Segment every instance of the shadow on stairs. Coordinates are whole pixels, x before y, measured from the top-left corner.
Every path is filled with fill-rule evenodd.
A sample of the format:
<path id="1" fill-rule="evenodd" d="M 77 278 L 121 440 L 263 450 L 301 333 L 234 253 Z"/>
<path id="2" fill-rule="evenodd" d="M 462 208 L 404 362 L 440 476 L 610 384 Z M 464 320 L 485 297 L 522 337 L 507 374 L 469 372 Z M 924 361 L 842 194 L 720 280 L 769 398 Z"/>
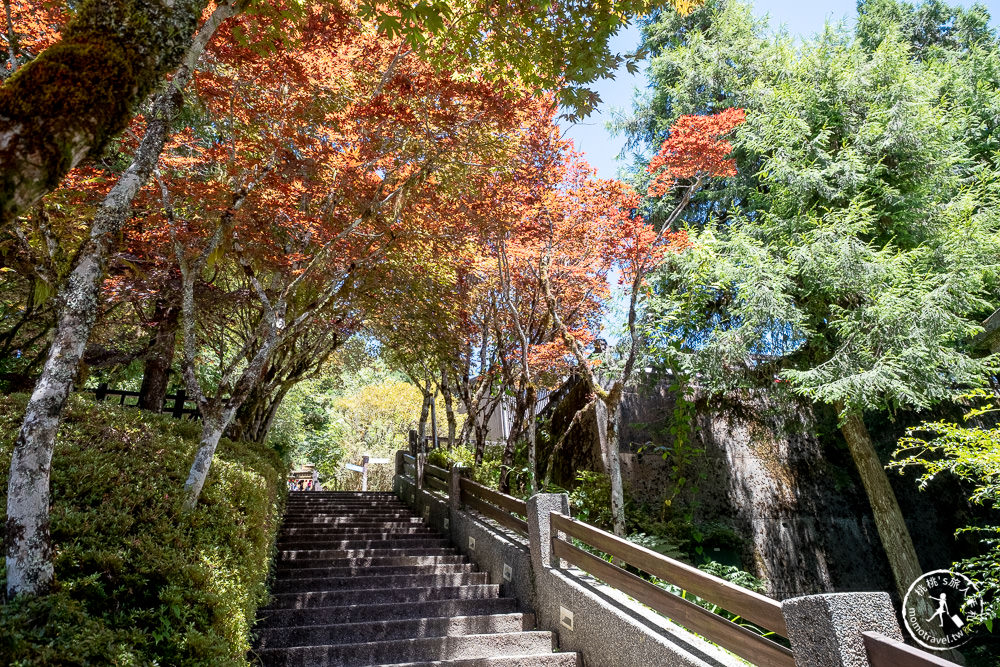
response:
<path id="1" fill-rule="evenodd" d="M 260 665 L 286 667 L 396 665 L 441 665 L 469 667 L 577 667 L 577 653 L 553 653 L 554 636 L 548 631 L 534 631 L 534 616 L 519 612 L 516 599 L 499 597 L 499 586 L 488 581 L 448 540 L 433 530 L 391 493 L 298 492 L 290 494 L 278 542 L 278 554 L 270 604 L 260 610 L 254 654 Z"/>

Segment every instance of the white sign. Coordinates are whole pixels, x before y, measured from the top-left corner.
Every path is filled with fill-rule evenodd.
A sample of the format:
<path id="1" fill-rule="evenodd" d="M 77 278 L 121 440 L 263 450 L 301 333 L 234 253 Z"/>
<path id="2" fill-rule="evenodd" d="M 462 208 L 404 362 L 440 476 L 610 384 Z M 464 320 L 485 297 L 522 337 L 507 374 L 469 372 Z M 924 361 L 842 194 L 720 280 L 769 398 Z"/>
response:
<path id="1" fill-rule="evenodd" d="M 371 464 L 385 464 L 390 462 L 390 459 L 386 458 L 369 458 L 368 463 Z"/>
<path id="2" fill-rule="evenodd" d="M 571 631 L 574 630 L 574 613 L 564 607 L 560 606 L 560 625 Z"/>
<path id="3" fill-rule="evenodd" d="M 364 468 L 361 466 L 356 465 L 348 463 L 349 464 L 345 464 L 345 468 L 352 471 L 359 472 L 364 472 Z"/>

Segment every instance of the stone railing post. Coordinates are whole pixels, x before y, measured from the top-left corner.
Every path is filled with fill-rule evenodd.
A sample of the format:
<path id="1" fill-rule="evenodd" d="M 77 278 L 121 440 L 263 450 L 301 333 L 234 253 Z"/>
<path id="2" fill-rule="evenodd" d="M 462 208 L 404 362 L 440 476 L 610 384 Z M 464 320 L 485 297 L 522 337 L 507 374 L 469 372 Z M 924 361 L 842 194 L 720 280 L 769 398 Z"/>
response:
<path id="1" fill-rule="evenodd" d="M 395 468 L 395 475 L 400 476 L 404 475 L 404 458 L 405 450 L 397 450 L 395 454 L 394 464 Z"/>
<path id="2" fill-rule="evenodd" d="M 868 667 L 869 663 L 862 633 L 872 631 L 902 641 L 902 635 L 890 597 L 887 593 L 876 592 L 822 594 L 793 598 L 782 601 L 782 611 L 785 618 L 796 667 Z"/>
<path id="3" fill-rule="evenodd" d="M 470 468 L 456 464 L 451 467 L 449 478 L 449 503 L 452 510 L 457 511 L 462 510 L 461 493 L 461 488 L 460 481 Z"/>
<path id="4" fill-rule="evenodd" d="M 537 575 L 544 568 L 550 567 L 552 563 L 551 530 L 550 513 L 555 512 L 570 515 L 569 503 L 567 494 L 538 493 L 527 500 L 527 518 L 529 538 L 529 546 L 533 569 Z"/>
<path id="5" fill-rule="evenodd" d="M 426 461 L 426 453 L 421 452 L 416 455 L 415 474 L 415 480 L 417 490 L 424 488 L 424 472 Z"/>

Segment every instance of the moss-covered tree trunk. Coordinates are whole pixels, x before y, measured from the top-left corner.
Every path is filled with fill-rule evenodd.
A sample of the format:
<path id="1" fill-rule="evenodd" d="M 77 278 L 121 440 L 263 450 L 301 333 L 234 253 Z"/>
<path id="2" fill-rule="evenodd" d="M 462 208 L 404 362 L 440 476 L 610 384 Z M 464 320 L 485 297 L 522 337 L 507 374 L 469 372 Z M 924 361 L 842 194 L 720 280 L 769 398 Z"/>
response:
<path id="1" fill-rule="evenodd" d="M 901 510 L 883 467 L 861 416 L 855 412 L 844 413 L 844 405 L 837 406 L 842 415 L 841 431 L 847 443 L 872 509 L 876 526 L 888 560 L 900 599 L 904 597 L 909 587 L 922 573 L 918 558 Z"/>
<path id="2" fill-rule="evenodd" d="M 23 67 L 0 87 L 0 225 L 5 226 L 59 185 L 66 173 L 89 156 L 97 156 L 109 140 L 127 125 L 137 104 L 146 98 L 162 81 L 165 74 L 181 64 L 207 0 L 87 0 L 79 5 L 76 17 L 63 31 L 62 39 Z"/>
<path id="3" fill-rule="evenodd" d="M 531 494 L 537 493 L 538 489 L 537 478 L 537 428 L 535 411 L 537 402 L 537 389 L 534 384 L 529 384 L 527 392 L 527 406 L 526 429 L 528 452 L 529 489 Z"/>
<path id="4" fill-rule="evenodd" d="M 501 464 L 498 489 L 501 493 L 510 493 L 511 483 L 510 477 L 512 472 L 515 455 L 516 444 L 522 430 L 522 420 L 524 400 L 524 390 L 518 390 L 516 395 L 510 429 L 505 440 L 504 447 L 501 457 Z"/>
<path id="5" fill-rule="evenodd" d="M 474 462 L 477 466 L 482 464 L 484 457 L 487 439 L 488 425 L 488 420 L 484 422 L 477 421 L 474 427 L 475 443 L 475 451 Z"/>
<path id="6" fill-rule="evenodd" d="M 156 101 L 143 139 L 130 165 L 115 184 L 97 211 L 87 240 L 82 247 L 60 297 L 61 306 L 54 337 L 40 377 L 29 401 L 12 456 L 8 485 L 6 537 L 7 596 L 40 594 L 51 586 L 53 577 L 49 531 L 49 485 L 51 460 L 60 419 L 96 316 L 106 260 L 116 236 L 130 215 L 132 200 L 151 175 L 181 102 L 180 91 L 190 78 L 191 72 L 212 34 L 224 18 L 232 15 L 232 8 L 227 5 L 218 9 L 188 51 L 187 59 L 167 90 Z M 3 153 L 15 139 L 4 137 L 3 119 L 0 119 L 0 156 L 5 180 L 9 168 L 16 168 Z M 11 83 L 0 88 L 0 114 L 4 113 L 4 98 Z M 93 12 L 99 2 L 85 5 L 86 12 Z M 27 67 L 14 78 L 22 77 Z"/>
<path id="7" fill-rule="evenodd" d="M 427 426 L 429 418 L 432 395 L 430 389 L 430 384 L 428 381 L 425 385 L 420 387 L 423 397 L 419 421 L 417 430 L 418 434 L 418 451 L 422 452 L 426 452 L 426 444 Z"/>
<path id="8" fill-rule="evenodd" d="M 231 417 L 227 418 L 221 411 L 202 412 L 202 432 L 199 446 L 184 486 L 185 499 L 184 508 L 189 511 L 195 507 L 206 480 L 219 442 Z"/>

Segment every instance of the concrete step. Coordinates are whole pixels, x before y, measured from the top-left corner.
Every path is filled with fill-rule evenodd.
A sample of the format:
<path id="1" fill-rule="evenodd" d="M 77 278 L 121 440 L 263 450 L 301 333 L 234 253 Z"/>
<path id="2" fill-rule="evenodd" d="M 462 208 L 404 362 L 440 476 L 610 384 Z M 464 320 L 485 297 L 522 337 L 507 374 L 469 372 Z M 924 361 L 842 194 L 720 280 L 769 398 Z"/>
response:
<path id="1" fill-rule="evenodd" d="M 551 653 L 553 646 L 553 638 L 550 632 L 517 632 L 443 637 L 417 638 L 363 643 L 270 649 L 261 650 L 258 654 L 265 666 L 272 667 L 303 667 L 341 665 L 345 667 L 356 667 L 439 660 L 474 659 L 507 654 L 532 655 Z"/>
<path id="2" fill-rule="evenodd" d="M 316 506 L 318 507 L 287 508 L 285 518 L 299 517 L 307 515 L 351 517 L 384 517 L 403 516 L 408 517 L 419 516 L 416 512 L 407 508 L 396 508 L 392 507 L 360 509 L 339 508 L 326 506 Z"/>
<path id="3" fill-rule="evenodd" d="M 395 663 L 391 667 L 581 667 L 577 653 L 562 652 L 546 654 L 526 655 L 497 656 L 478 658 L 425 662 Z"/>
<path id="4" fill-rule="evenodd" d="M 486 599 L 455 599 L 400 603 L 382 603 L 316 607 L 304 609 L 276 608 L 262 609 L 257 628 L 285 627 L 347 623 L 376 622 L 403 619 L 444 617 L 468 615 L 489 615 L 513 613 L 518 611 L 517 601 L 511 598 L 490 598 Z"/>
<path id="5" fill-rule="evenodd" d="M 437 574 L 474 572 L 476 568 L 470 563 L 455 563 L 451 564 L 417 565 L 337 567 L 299 568 L 275 570 L 276 580 L 305 578 L 366 576 L 390 576 L 424 574 Z"/>
<path id="6" fill-rule="evenodd" d="M 288 559 L 276 562 L 276 571 L 303 568 L 332 567 L 368 567 L 411 565 L 430 565 L 468 563 L 468 558 L 451 549 L 448 553 L 438 554 L 409 554 L 386 556 L 368 556 L 345 558 L 306 558 Z"/>
<path id="7" fill-rule="evenodd" d="M 388 521 L 362 520 L 357 520 L 350 518 L 326 517 L 311 517 L 290 521 L 284 521 L 283 527 L 294 527 L 320 525 L 342 526 L 346 527 L 387 526 L 403 526 L 417 524 L 423 524 L 423 520 L 418 517 L 414 517 L 400 520 Z"/>
<path id="8" fill-rule="evenodd" d="M 438 555 L 442 556 L 456 553 L 454 547 L 415 546 L 406 548 L 336 549 L 296 549 L 279 551 L 278 556 L 279 563 L 288 561 L 301 560 L 335 560 L 371 557 L 376 558 L 423 555 L 428 556 Z"/>
<path id="9" fill-rule="evenodd" d="M 376 507 L 385 505 L 402 506 L 406 506 L 406 504 L 393 497 L 369 501 L 359 499 L 322 497 L 298 496 L 287 499 L 286 506 L 313 505 L 333 505 L 349 507 Z"/>
<path id="10" fill-rule="evenodd" d="M 296 516 L 304 514 L 316 514 L 322 516 L 328 515 L 339 516 L 417 516 L 416 512 L 407 507 L 397 507 L 386 505 L 379 507 L 338 507 L 334 505 L 318 505 L 314 507 L 291 507 L 285 508 L 285 516 Z"/>
<path id="11" fill-rule="evenodd" d="M 325 539 L 329 540 L 368 541 L 390 541 L 394 540 L 409 541 L 431 540 L 442 541 L 449 541 L 435 531 L 426 531 L 414 532 L 373 531 L 362 533 L 320 532 L 310 533 L 300 532 L 279 536 L 279 543 L 284 542 Z"/>
<path id="12" fill-rule="evenodd" d="M 287 593 L 376 589 L 388 587 L 410 588 L 425 587 L 451 587 L 469 585 L 488 584 L 488 572 L 462 572 L 460 573 L 418 574 L 338 577 L 298 578 L 284 578 L 274 581 L 271 588 L 272 594 Z"/>
<path id="13" fill-rule="evenodd" d="M 374 499 L 365 499 L 346 497 L 334 497 L 317 494 L 313 495 L 308 494 L 304 495 L 293 495 L 286 500 L 286 505 L 318 503 L 369 506 L 383 504 L 395 504 L 400 505 L 404 504 L 396 496 L 381 497 Z"/>
<path id="14" fill-rule="evenodd" d="M 373 502 L 368 502 L 350 499 L 334 499 L 330 498 L 300 499 L 296 498 L 290 500 L 286 503 L 286 507 L 309 506 L 334 506 L 348 508 L 377 508 L 385 506 L 391 506 L 404 508 L 408 508 L 408 505 L 398 500 L 388 499 L 384 499 Z"/>
<path id="15" fill-rule="evenodd" d="M 320 516 L 376 516 L 380 517 L 387 516 L 417 516 L 416 512 L 407 507 L 370 507 L 354 509 L 347 507 L 336 507 L 328 505 L 313 507 L 290 507 L 285 510 L 285 517 L 301 516 L 305 514 L 314 514 Z"/>
<path id="16" fill-rule="evenodd" d="M 359 643 L 422 637 L 435 637 L 475 634 L 519 632 L 534 626 L 534 618 L 531 614 L 516 613 L 504 614 L 418 618 L 293 627 L 267 628 L 259 632 L 259 648 L 268 648 Z"/>
<path id="17" fill-rule="evenodd" d="M 397 500 L 382 500 L 372 503 L 368 503 L 360 501 L 344 500 L 335 500 L 329 499 L 323 500 L 317 499 L 315 500 L 291 500 L 286 503 L 285 507 L 291 509 L 302 507 L 339 507 L 345 509 L 361 510 L 372 509 L 381 509 L 387 507 L 409 510 L 411 508 L 406 503 L 402 503 Z"/>
<path id="18" fill-rule="evenodd" d="M 477 584 L 471 585 L 431 587 L 358 589 L 341 591 L 320 591 L 273 594 L 269 608 L 289 608 L 302 609 L 316 607 L 399 602 L 415 602 L 448 599 L 481 599 L 499 597 L 499 586 L 495 584 Z"/>
<path id="19" fill-rule="evenodd" d="M 335 526 L 326 526 L 283 528 L 279 530 L 279 539 L 296 536 L 316 536 L 329 535 L 362 536 L 361 539 L 375 539 L 375 536 L 429 535 L 440 537 L 439 533 L 427 526 L 420 524 L 409 524 L 395 527 L 390 530 L 383 530 L 379 527 L 365 527 L 343 528 Z"/>
<path id="20" fill-rule="evenodd" d="M 288 548 L 284 545 L 300 542 L 306 542 L 318 544 L 323 542 L 354 541 L 358 542 L 395 541 L 405 546 L 413 542 L 418 542 L 424 540 L 442 540 L 441 536 L 433 532 L 419 532 L 389 533 L 299 533 L 280 536 L 277 542 L 279 549 Z"/>
<path id="21" fill-rule="evenodd" d="M 297 491 L 288 493 L 288 498 L 292 499 L 300 497 L 317 497 L 328 498 L 361 499 L 366 500 L 370 499 L 393 498 L 397 497 L 394 492 L 388 491 L 384 491 L 380 492 L 376 491 L 357 492 L 351 491 L 318 491 L 300 492 Z"/>
<path id="22" fill-rule="evenodd" d="M 357 513 L 353 514 L 334 511 L 329 512 L 304 512 L 297 514 L 288 514 L 284 516 L 283 525 L 287 525 L 304 521 L 313 522 L 320 522 L 325 519 L 336 519 L 342 522 L 377 523 L 409 522 L 409 520 L 421 517 L 410 513 L 387 513 L 383 514 L 365 513 Z"/>
<path id="23" fill-rule="evenodd" d="M 279 551 L 312 550 L 331 550 L 408 549 L 429 547 L 442 548 L 447 548 L 452 546 L 450 541 L 445 538 L 420 536 L 413 537 L 402 536 L 398 539 L 369 540 L 352 538 L 340 539 L 336 537 L 298 538 L 292 541 L 286 541 L 278 544 Z"/>

